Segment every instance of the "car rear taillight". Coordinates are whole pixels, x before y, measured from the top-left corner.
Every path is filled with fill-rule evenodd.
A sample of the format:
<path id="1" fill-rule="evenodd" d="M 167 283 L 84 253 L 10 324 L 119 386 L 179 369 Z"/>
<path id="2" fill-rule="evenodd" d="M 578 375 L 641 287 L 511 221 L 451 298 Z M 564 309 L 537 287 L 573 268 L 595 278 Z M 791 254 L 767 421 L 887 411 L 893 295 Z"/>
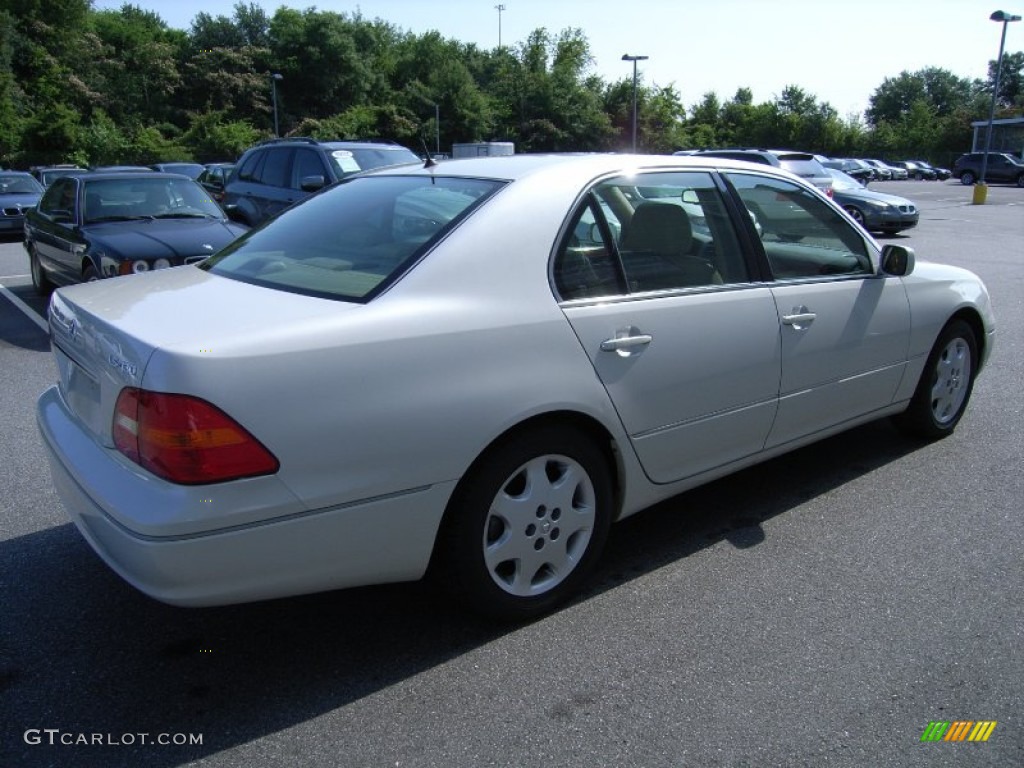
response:
<path id="1" fill-rule="evenodd" d="M 825 193 L 829 198 L 833 198 L 834 193 L 833 192 L 833 188 L 834 187 L 830 186 L 825 189 Z"/>
<path id="2" fill-rule="evenodd" d="M 274 473 L 279 469 L 279 462 L 258 440 L 229 416 L 215 406 L 201 399 L 185 395 L 153 392 L 136 388 L 124 388 L 119 395 L 115 407 L 112 430 L 115 447 L 129 459 L 164 479 L 181 484 L 204 484 Z"/>

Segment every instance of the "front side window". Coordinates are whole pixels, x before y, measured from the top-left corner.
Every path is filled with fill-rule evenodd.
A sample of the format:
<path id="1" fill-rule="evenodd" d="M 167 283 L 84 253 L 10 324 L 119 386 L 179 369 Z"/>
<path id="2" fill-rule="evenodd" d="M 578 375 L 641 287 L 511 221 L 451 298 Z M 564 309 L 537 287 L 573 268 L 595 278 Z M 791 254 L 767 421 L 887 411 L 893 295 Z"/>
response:
<path id="1" fill-rule="evenodd" d="M 871 275 L 872 266 L 864 237 L 817 194 L 786 180 L 729 172 L 727 176 L 756 222 L 764 249 L 774 277 L 779 280 L 835 275 Z"/>
<path id="2" fill-rule="evenodd" d="M 702 172 L 664 172 L 614 178 L 596 185 L 582 209 L 578 211 L 553 263 L 554 286 L 563 299 L 586 298 L 624 292 L 637 293 L 695 288 L 749 281 L 749 272 L 722 198 L 710 174 Z"/>
<path id="3" fill-rule="evenodd" d="M 401 176 L 356 177 L 311 197 L 285 212 L 263 228 L 250 232 L 205 262 L 199 267 L 226 277 L 281 290 L 332 299 L 367 301 L 382 291 L 424 255 L 439 240 L 502 185 L 498 181 L 450 177 Z"/>
<path id="4" fill-rule="evenodd" d="M 293 161 L 291 187 L 295 189 L 301 189 L 302 179 L 312 176 L 317 176 L 326 179 L 325 169 L 317 152 L 307 149 L 297 149 Z"/>

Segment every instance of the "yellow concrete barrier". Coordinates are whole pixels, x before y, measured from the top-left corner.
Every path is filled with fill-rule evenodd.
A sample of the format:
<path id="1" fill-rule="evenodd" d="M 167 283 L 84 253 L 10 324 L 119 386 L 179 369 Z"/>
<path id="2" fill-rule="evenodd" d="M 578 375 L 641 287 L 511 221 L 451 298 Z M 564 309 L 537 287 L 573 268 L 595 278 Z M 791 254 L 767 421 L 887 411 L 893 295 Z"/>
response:
<path id="1" fill-rule="evenodd" d="M 977 205 L 985 204 L 987 197 L 988 188 L 986 183 L 981 182 L 974 184 L 973 191 L 972 204 Z"/>

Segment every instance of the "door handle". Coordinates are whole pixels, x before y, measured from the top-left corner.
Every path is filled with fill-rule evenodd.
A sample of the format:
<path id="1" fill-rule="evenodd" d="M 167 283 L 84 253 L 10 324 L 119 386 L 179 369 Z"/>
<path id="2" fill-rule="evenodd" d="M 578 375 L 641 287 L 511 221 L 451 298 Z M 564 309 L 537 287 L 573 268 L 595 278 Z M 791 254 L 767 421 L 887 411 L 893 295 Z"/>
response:
<path id="1" fill-rule="evenodd" d="M 806 306 L 793 307 L 792 313 L 787 315 L 782 315 L 781 320 L 784 325 L 789 325 L 799 330 L 804 326 L 809 324 L 816 319 L 816 313 L 810 312 Z"/>
<path id="2" fill-rule="evenodd" d="M 637 334 L 639 335 L 616 337 L 602 341 L 600 347 L 602 351 L 613 351 L 629 349 L 650 344 L 653 339 L 652 335 L 644 334 Z"/>

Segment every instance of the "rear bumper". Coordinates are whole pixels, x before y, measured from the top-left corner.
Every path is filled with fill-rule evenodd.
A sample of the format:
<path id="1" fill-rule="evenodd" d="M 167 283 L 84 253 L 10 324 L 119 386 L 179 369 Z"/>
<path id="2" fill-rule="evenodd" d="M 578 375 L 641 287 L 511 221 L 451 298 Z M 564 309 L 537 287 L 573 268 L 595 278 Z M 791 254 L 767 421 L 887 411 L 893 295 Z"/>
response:
<path id="1" fill-rule="evenodd" d="M 157 600 L 179 606 L 225 605 L 369 584 L 415 580 L 426 572 L 440 520 L 455 483 L 439 484 L 332 508 L 297 512 L 288 507 L 279 518 L 264 508 L 262 520 L 216 530 L 181 532 L 180 520 L 173 535 L 142 534 L 124 522 L 146 506 L 147 483 L 153 495 L 162 490 L 143 474 L 130 472 L 80 428 L 54 387 L 43 394 L 37 407 L 37 420 L 48 456 L 55 487 L 72 521 L 99 556 L 128 583 Z M 153 498 L 156 507 L 167 502 Z M 131 509 L 115 509 L 120 503 Z"/>

